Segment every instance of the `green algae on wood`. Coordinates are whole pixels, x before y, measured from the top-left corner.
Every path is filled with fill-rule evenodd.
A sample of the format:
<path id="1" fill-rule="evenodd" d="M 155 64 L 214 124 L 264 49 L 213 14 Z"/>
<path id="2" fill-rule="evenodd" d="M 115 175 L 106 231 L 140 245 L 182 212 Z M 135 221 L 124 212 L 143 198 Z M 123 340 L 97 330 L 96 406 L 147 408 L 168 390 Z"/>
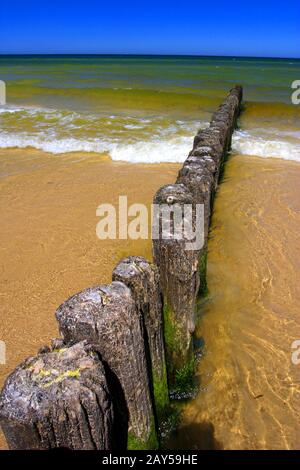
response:
<path id="1" fill-rule="evenodd" d="M 164 408 L 169 401 L 164 340 L 162 302 L 159 281 L 159 275 L 157 266 L 153 263 L 149 263 L 146 259 L 140 256 L 130 256 L 121 260 L 115 268 L 112 277 L 114 281 L 121 281 L 129 287 L 135 300 L 136 307 L 140 313 L 143 325 L 144 335 L 144 341 L 150 382 L 153 387 L 154 402 L 156 414 L 159 422 Z"/>
<path id="2" fill-rule="evenodd" d="M 155 421 L 153 420 L 151 424 L 150 432 L 148 437 L 146 440 L 142 440 L 142 439 L 137 437 L 130 431 L 128 432 L 127 447 L 128 450 L 154 450 L 159 448 L 159 443 L 157 435 L 157 429 L 156 431 Z"/>

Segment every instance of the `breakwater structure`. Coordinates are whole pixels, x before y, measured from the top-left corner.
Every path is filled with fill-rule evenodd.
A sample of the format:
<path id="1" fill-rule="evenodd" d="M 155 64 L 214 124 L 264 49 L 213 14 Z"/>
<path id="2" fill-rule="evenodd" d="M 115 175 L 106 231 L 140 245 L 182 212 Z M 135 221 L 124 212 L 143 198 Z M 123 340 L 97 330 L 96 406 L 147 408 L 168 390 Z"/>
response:
<path id="1" fill-rule="evenodd" d="M 55 312 L 61 337 L 51 341 L 51 345 L 42 347 L 36 356 L 28 358 L 14 370 L 5 383 L 0 396 L 0 423 L 10 449 L 46 449 L 57 448 L 105 450 L 154 449 L 160 446 L 160 426 L 170 411 L 170 393 L 183 388 L 193 376 L 195 359 L 193 335 L 195 329 L 197 297 L 206 292 L 206 264 L 209 227 L 215 193 L 241 108 L 242 88 L 236 85 L 213 115 L 208 128 L 199 131 L 194 140 L 193 148 L 179 172 L 175 183 L 160 188 L 154 196 L 154 204 L 167 206 L 170 212 L 177 207 L 201 205 L 204 209 L 203 244 L 195 249 L 186 249 L 186 239 L 174 237 L 153 237 L 153 264 L 140 256 L 130 256 L 121 260 L 113 271 L 111 284 L 90 287 L 66 300 Z M 162 228 L 159 222 L 157 228 L 160 236 Z"/>

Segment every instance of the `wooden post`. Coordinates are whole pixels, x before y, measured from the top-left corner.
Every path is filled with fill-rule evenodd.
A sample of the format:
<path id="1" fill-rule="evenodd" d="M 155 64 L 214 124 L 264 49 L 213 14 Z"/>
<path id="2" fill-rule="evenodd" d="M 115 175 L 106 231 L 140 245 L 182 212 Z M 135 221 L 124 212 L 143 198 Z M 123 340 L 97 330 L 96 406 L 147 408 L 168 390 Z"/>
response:
<path id="1" fill-rule="evenodd" d="M 57 310 L 56 315 L 62 336 L 68 345 L 86 338 L 100 354 L 102 359 L 114 375 L 116 387 L 118 385 L 122 392 L 128 408 L 129 418 L 128 447 L 133 448 L 154 448 L 157 444 L 155 425 L 149 383 L 141 318 L 130 289 L 124 284 L 120 282 L 114 282 L 109 285 L 103 285 L 89 288 L 73 296 L 62 304 Z"/>
<path id="2" fill-rule="evenodd" d="M 154 203 L 159 204 L 167 203 L 171 206 L 177 203 L 182 204 L 189 202 L 196 206 L 200 204 L 204 205 L 204 242 L 201 249 L 190 252 L 184 250 L 183 243 L 174 240 L 153 239 L 153 245 L 154 259 L 160 271 L 161 284 L 164 300 L 165 332 L 168 364 L 170 364 L 172 381 L 174 378 L 174 369 L 178 371 L 184 367 L 188 368 L 188 364 L 192 357 L 192 334 L 194 330 L 195 301 L 199 288 L 203 295 L 207 292 L 206 281 L 207 247 L 211 215 L 214 197 L 223 164 L 230 148 L 232 134 L 236 125 L 241 106 L 242 94 L 242 87 L 236 86 L 230 92 L 213 116 L 208 128 L 200 130 L 194 139 L 193 148 L 180 171 L 175 185 L 163 187 L 155 194 Z"/>
<path id="3" fill-rule="evenodd" d="M 183 368 L 193 360 L 193 353 L 192 334 L 195 328 L 195 304 L 197 288 L 199 283 L 197 270 L 198 262 L 198 251 L 187 249 L 187 241 L 184 237 L 180 239 L 173 237 L 164 237 L 162 232 L 163 214 L 161 213 L 155 223 L 160 225 L 158 232 L 153 239 L 153 252 L 154 260 L 159 268 L 161 286 L 164 304 L 164 325 L 168 371 L 169 379 L 173 385 L 176 381 L 176 375 L 180 374 Z M 183 209 L 185 205 L 193 205 L 193 197 L 189 190 L 182 184 L 163 186 L 156 194 L 154 198 L 154 203 L 158 208 L 168 207 L 171 213 L 176 207 Z"/>
<path id="4" fill-rule="evenodd" d="M 190 160 L 194 157 L 189 157 L 180 171 L 176 182 L 184 184 L 189 189 L 193 196 L 193 202 L 196 204 L 203 204 L 204 208 L 204 244 L 198 252 L 198 256 L 199 260 L 197 268 L 198 270 L 199 282 L 196 287 L 195 297 L 197 296 L 199 287 L 201 293 L 205 294 L 207 290 L 206 281 L 206 268 L 207 248 L 209 228 L 214 195 L 215 191 L 215 176 L 218 172 L 219 167 L 212 158 L 200 159 L 199 158 L 197 163 Z M 216 171 L 211 171 L 213 167 Z"/>
<path id="5" fill-rule="evenodd" d="M 130 256 L 120 261 L 114 270 L 112 276 L 113 281 L 120 281 L 127 285 L 131 290 L 135 300 L 137 307 L 141 313 L 144 325 L 144 334 L 146 347 L 147 357 L 149 357 L 149 365 L 152 375 L 152 382 L 156 411 L 158 419 L 162 418 L 167 406 L 169 403 L 166 366 L 164 344 L 163 328 L 162 305 L 162 300 L 159 283 L 159 274 L 157 266 L 148 262 L 145 258 L 138 256 Z"/>
<path id="6" fill-rule="evenodd" d="M 61 448 L 91 450 L 111 450 L 113 446 L 112 438 L 113 434 L 114 416 L 112 401 L 106 379 L 104 367 L 99 359 L 86 343 L 82 342 L 72 347 L 37 355 L 26 360 L 16 368 L 6 381 L 0 397 L 0 422 L 10 449 L 42 449 Z"/>
<path id="7" fill-rule="evenodd" d="M 214 197 L 224 162 L 231 145 L 232 134 L 236 126 L 241 106 L 242 94 L 242 87 L 236 86 L 230 92 L 218 109 L 213 115 L 209 127 L 199 131 L 194 140 L 194 146 L 178 175 L 176 183 L 182 183 L 189 189 L 193 196 L 195 204 L 204 203 L 204 225 L 205 241 L 203 247 L 199 252 L 199 261 L 200 293 L 205 295 L 207 291 L 206 278 L 207 252 L 207 247 L 210 223 Z"/>

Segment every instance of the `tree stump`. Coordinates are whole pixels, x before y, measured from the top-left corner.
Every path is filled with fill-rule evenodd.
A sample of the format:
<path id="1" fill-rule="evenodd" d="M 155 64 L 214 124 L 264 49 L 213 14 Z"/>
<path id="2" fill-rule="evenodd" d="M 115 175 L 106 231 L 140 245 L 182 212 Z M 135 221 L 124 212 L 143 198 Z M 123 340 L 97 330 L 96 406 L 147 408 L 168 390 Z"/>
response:
<path id="1" fill-rule="evenodd" d="M 104 368 L 98 357 L 86 343 L 82 342 L 71 347 L 45 353 L 29 358 L 16 368 L 6 381 L 0 397 L 0 422 L 10 449 L 43 449 L 60 448 L 92 450 L 111 450 L 113 446 L 112 440 L 114 421 L 114 414 L 111 396 L 107 383 Z"/>
<path id="2" fill-rule="evenodd" d="M 144 325 L 145 340 L 147 357 L 149 357 L 149 367 L 152 373 L 152 381 L 156 412 L 159 419 L 162 416 L 169 402 L 168 393 L 166 365 L 165 357 L 163 327 L 162 306 L 162 300 L 159 282 L 159 274 L 157 266 L 148 262 L 145 258 L 138 256 L 132 256 L 122 259 L 114 270 L 112 276 L 113 281 L 120 281 L 127 285 L 131 290 L 137 306 L 142 316 Z"/>
<path id="3" fill-rule="evenodd" d="M 112 375 L 114 388 L 113 395 L 118 397 L 116 404 L 120 417 L 123 413 L 123 404 L 125 399 L 129 417 L 128 447 L 151 448 L 157 446 L 153 409 L 150 394 L 149 378 L 147 367 L 141 317 L 130 289 L 121 282 L 114 282 L 109 285 L 103 285 L 89 288 L 71 297 L 60 306 L 56 312 L 56 316 L 62 336 L 67 344 L 72 344 L 86 338 L 100 354 Z"/>

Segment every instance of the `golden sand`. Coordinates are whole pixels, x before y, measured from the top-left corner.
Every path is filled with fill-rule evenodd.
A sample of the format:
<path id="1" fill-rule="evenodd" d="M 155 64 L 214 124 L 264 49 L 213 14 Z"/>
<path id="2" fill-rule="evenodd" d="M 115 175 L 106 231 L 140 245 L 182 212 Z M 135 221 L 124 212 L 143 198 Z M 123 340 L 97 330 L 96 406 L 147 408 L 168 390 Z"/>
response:
<path id="1" fill-rule="evenodd" d="M 300 368 L 291 364 L 291 342 L 300 337 L 300 196 L 300 165 L 290 162 L 236 156 L 230 159 L 216 202 L 209 247 L 208 276 L 210 295 L 203 306 L 197 334 L 205 339 L 205 355 L 199 366 L 201 389 L 199 396 L 185 407 L 179 434 L 170 444 L 176 448 L 298 448 L 300 440 Z M 111 281 L 111 271 L 121 257 L 131 254 L 151 256 L 150 241 L 115 240 L 100 241 L 96 236 L 96 207 L 103 202 L 118 204 L 118 195 L 128 195 L 129 204 L 139 202 L 149 205 L 155 192 L 160 186 L 174 181 L 179 165 L 135 165 L 114 162 L 95 156 L 80 154 L 54 156 L 35 151 L 13 150 L 0 152 L 0 182 L 1 248 L 0 290 L 1 312 L 0 337 L 7 344 L 7 365 L 0 365 L 0 384 L 16 365 L 58 334 L 54 313 L 57 306 L 72 294 L 89 286 Z M 0 448 L 6 448 L 2 437 Z"/>
<path id="2" fill-rule="evenodd" d="M 10 175 L 0 178 L 0 213 L 1 221 L 0 244 L 1 261 L 0 274 L 0 294 L 1 310 L 0 339 L 5 341 L 7 349 L 7 365 L 0 365 L 0 388 L 8 374 L 25 358 L 36 353 L 38 349 L 58 334 L 54 313 L 57 307 L 71 295 L 87 287 L 103 283 L 110 283 L 112 270 L 122 256 L 141 255 L 151 258 L 151 243 L 147 240 L 99 240 L 96 235 L 96 225 L 100 218 L 95 216 L 98 205 L 104 203 L 118 204 L 118 195 L 128 195 L 128 204 L 144 203 L 149 207 L 156 191 L 160 186 L 174 181 L 179 165 L 138 165 L 116 162 L 94 155 L 75 154 L 54 156 L 35 151 L 15 150 L 0 152 L 0 175 Z M 6 446 L 2 437 L 0 448 Z"/>

